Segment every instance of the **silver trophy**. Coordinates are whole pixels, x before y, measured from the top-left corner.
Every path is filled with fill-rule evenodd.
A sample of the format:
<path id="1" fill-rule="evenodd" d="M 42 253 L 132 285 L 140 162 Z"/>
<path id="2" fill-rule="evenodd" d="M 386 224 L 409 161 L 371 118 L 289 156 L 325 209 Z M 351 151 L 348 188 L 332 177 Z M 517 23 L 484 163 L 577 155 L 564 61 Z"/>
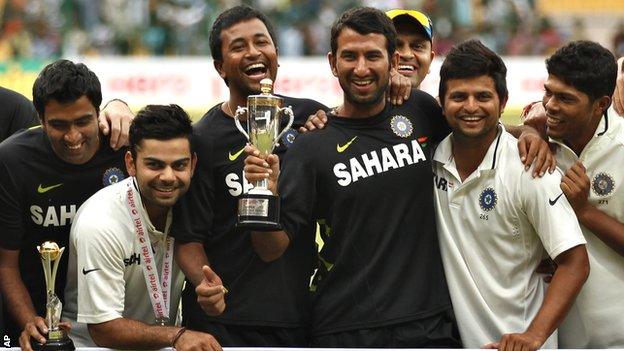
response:
<path id="1" fill-rule="evenodd" d="M 46 323 L 48 327 L 47 341 L 44 345 L 33 339 L 31 341 L 34 350 L 55 350 L 75 350 L 73 342 L 59 326 L 62 309 L 62 304 L 55 292 L 55 282 L 59 264 L 65 248 L 61 248 L 54 242 L 46 241 L 41 246 L 37 246 L 37 250 L 39 251 L 44 273 L 46 288 Z"/>
<path id="2" fill-rule="evenodd" d="M 273 84 L 272 79 L 264 79 L 260 82 L 261 88 L 261 94 L 248 96 L 247 101 L 247 107 L 237 107 L 234 118 L 236 126 L 249 142 L 259 150 L 260 156 L 264 158 L 273 152 L 283 134 L 291 128 L 294 119 L 294 115 L 291 107 L 282 107 L 283 99 L 272 94 Z M 248 192 L 242 195 L 239 199 L 237 227 L 252 230 L 267 231 L 279 229 L 279 199 L 268 190 L 268 180 L 264 179 L 253 183 L 254 187 Z M 289 118 L 285 128 L 280 129 L 280 123 L 283 113 Z M 246 130 L 241 123 L 241 119 L 246 115 Z"/>

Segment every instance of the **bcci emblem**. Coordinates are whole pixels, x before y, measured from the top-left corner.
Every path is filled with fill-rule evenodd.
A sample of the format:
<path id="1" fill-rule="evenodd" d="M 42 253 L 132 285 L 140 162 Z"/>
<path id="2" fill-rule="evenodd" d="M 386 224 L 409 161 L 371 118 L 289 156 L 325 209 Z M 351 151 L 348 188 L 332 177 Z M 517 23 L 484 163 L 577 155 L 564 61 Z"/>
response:
<path id="1" fill-rule="evenodd" d="M 390 125 L 392 130 L 396 135 L 400 137 L 405 138 L 409 137 L 413 131 L 413 126 L 410 120 L 402 115 L 397 115 L 391 118 Z"/>
<path id="2" fill-rule="evenodd" d="M 285 147 L 290 147 L 294 142 L 299 133 L 294 129 L 292 129 L 292 128 L 285 132 L 281 139 L 283 145 L 287 146 Z"/>
<path id="3" fill-rule="evenodd" d="M 489 211 L 493 209 L 495 206 L 497 202 L 497 197 L 496 193 L 493 188 L 488 187 L 482 191 L 479 197 L 479 204 L 481 208 L 485 211 Z"/>
<path id="4" fill-rule="evenodd" d="M 600 196 L 606 196 L 612 193 L 614 189 L 615 185 L 613 178 L 609 175 L 605 173 L 601 172 L 594 177 L 592 181 L 592 188 L 595 193 Z"/>
<path id="5" fill-rule="evenodd" d="M 106 170 L 103 176 L 103 185 L 106 186 L 116 183 L 125 178 L 125 177 L 124 173 L 117 167 L 113 167 Z"/>

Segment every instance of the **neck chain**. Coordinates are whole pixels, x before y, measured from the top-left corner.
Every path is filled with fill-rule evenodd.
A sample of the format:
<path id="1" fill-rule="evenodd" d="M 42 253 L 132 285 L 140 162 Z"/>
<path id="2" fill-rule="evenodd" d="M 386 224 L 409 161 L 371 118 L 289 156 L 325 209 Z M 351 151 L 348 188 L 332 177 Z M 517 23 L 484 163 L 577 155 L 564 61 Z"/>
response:
<path id="1" fill-rule="evenodd" d="M 234 113 L 230 105 L 230 101 L 228 100 L 224 102 L 225 106 L 227 107 L 227 111 L 224 111 L 227 113 L 233 117 L 234 117 Z"/>

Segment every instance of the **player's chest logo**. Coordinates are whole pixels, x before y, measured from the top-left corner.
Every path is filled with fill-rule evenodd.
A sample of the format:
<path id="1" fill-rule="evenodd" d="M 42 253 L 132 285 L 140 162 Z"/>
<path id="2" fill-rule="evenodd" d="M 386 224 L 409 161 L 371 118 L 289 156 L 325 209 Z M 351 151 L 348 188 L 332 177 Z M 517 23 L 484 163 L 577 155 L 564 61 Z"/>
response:
<path id="1" fill-rule="evenodd" d="M 400 115 L 395 115 L 390 120 L 390 127 L 394 134 L 402 138 L 407 138 L 412 135 L 413 131 L 413 125 L 411 121 L 407 117 Z"/>
<path id="2" fill-rule="evenodd" d="M 498 198 L 496 193 L 494 189 L 490 187 L 487 187 L 480 193 L 478 201 L 479 205 L 482 210 L 487 212 L 493 210 L 495 207 L 497 203 Z"/>
<path id="3" fill-rule="evenodd" d="M 288 148 L 295 142 L 295 140 L 299 133 L 295 129 L 291 128 L 285 132 L 281 138 L 281 140 L 280 144 L 284 145 L 287 149 Z"/>
<path id="4" fill-rule="evenodd" d="M 595 194 L 599 196 L 604 197 L 610 195 L 613 191 L 615 187 L 615 183 L 613 177 L 608 174 L 604 172 L 600 172 L 593 177 L 592 184 L 592 189 Z"/>
<path id="5" fill-rule="evenodd" d="M 111 167 L 106 170 L 103 175 L 102 180 L 103 186 L 107 187 L 106 186 L 117 183 L 125 178 L 125 174 L 124 173 L 120 168 L 116 167 Z"/>

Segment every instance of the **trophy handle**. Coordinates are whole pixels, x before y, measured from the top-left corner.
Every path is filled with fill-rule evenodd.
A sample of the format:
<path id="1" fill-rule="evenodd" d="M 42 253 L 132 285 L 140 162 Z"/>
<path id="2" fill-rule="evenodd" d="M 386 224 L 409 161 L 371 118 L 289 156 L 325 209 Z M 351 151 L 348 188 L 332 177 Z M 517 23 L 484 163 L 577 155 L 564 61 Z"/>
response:
<path id="1" fill-rule="evenodd" d="M 61 247 L 59 251 L 57 259 L 54 261 L 52 270 L 50 286 L 53 293 L 55 292 L 55 278 L 57 274 L 58 267 L 63 253 L 65 249 L 65 247 Z"/>
<path id="2" fill-rule="evenodd" d="M 238 106 L 234 115 L 235 124 L 238 130 L 246 137 L 247 141 L 251 140 L 250 139 L 249 135 L 242 126 L 240 122 L 240 117 L 245 114 L 246 114 L 248 110 L 246 107 L 242 107 Z"/>
<path id="3" fill-rule="evenodd" d="M 285 113 L 287 115 L 289 119 L 287 124 L 283 130 L 279 133 L 273 143 L 272 149 L 274 149 L 279 143 L 279 141 L 284 134 L 291 128 L 294 121 L 294 114 L 291 106 L 286 106 L 288 107 L 279 108 L 279 112 L 281 113 Z"/>

